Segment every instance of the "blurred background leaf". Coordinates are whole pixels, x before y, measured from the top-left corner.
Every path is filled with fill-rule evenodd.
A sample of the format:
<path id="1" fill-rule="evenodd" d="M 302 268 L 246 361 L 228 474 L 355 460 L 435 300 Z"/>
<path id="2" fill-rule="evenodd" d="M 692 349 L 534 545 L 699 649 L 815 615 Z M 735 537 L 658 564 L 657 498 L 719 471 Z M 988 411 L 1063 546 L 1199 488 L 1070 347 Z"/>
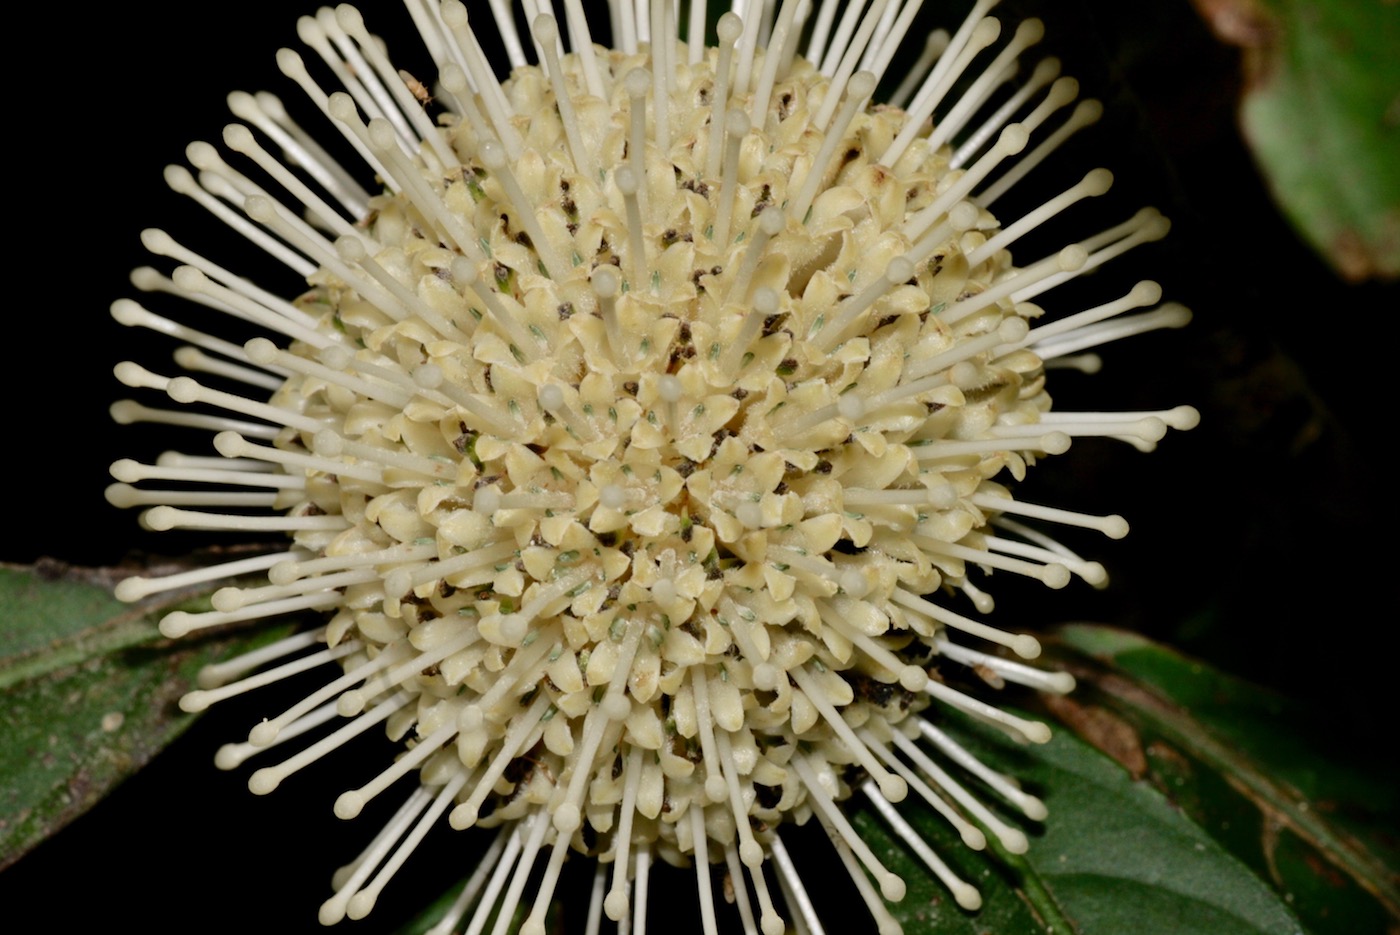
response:
<path id="1" fill-rule="evenodd" d="M 0 870 L 101 800 L 114 786 L 142 767 L 194 721 L 176 706 L 203 665 L 270 638 L 287 627 L 169 642 L 156 627 L 161 616 L 178 606 L 193 606 L 190 593 L 134 606 L 117 601 L 109 588 L 121 576 L 101 569 L 82 569 L 47 561 L 35 567 L 0 566 L 0 708 L 5 711 L 5 729 L 0 735 Z"/>
<path id="2" fill-rule="evenodd" d="M 1330 747 L 1326 729 L 1305 706 L 1290 698 L 1233 677 L 1140 636 L 1106 627 L 1078 625 L 1059 629 L 1049 657 L 1076 675 L 1080 685 L 1071 698 L 1045 698 L 1048 709 L 1080 736 L 1112 755 L 1132 774 L 1149 782 L 1222 846 L 1269 883 L 1293 907 L 1313 935 L 1396 931 L 1400 920 L 1400 789 L 1364 769 L 1365 760 Z"/>
<path id="3" fill-rule="evenodd" d="M 1380 0 L 1194 0 L 1197 7 L 1220 39 L 1245 48 L 1246 80 L 1240 118 L 1247 139 L 1274 196 L 1296 228 L 1344 279 L 1400 278 L 1400 53 L 1400 6 Z"/>

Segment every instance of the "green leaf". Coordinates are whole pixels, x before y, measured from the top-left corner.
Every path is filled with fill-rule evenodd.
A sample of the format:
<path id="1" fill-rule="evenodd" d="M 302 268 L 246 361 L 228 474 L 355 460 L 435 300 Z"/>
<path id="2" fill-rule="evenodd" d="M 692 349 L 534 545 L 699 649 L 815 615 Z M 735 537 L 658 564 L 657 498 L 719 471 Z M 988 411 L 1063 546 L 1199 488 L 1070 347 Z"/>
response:
<path id="1" fill-rule="evenodd" d="M 1102 627 L 1072 626 L 1060 631 L 1060 653 L 1081 681 L 1073 703 L 1058 706 L 1064 720 L 1093 741 L 1117 750 L 1118 758 L 1133 761 L 1121 742 L 1106 742 L 1105 722 L 1119 725 L 1137 747 L 1136 768 L 1226 848 L 1285 896 L 1314 935 L 1382 931 L 1400 924 L 1399 853 L 1394 832 L 1400 825 L 1400 790 L 1325 750 L 1305 729 L 1310 717 L 1297 703 L 1227 675 L 1138 636 Z"/>
<path id="2" fill-rule="evenodd" d="M 177 699 L 191 686 L 200 667 L 250 639 L 245 636 L 182 641 L 172 647 L 157 630 L 157 620 L 178 603 L 190 604 L 190 596 L 132 607 L 111 596 L 111 573 L 50 563 L 34 567 L 0 566 L 0 706 L 7 714 L 0 747 L 0 869 L 14 862 L 26 851 L 98 802 L 112 787 L 145 764 L 194 720 L 176 707 Z M 266 629 L 256 639 L 269 639 Z"/>
<path id="3" fill-rule="evenodd" d="M 1133 933 L 1137 935 L 1174 935 L 1195 931 L 1215 935 L 1295 935 L 1303 931 L 1296 918 L 1267 886 L 1149 785 L 1135 780 L 1122 767 L 1064 729 L 1045 745 L 1018 749 L 990 727 L 951 717 L 943 728 L 990 767 L 1019 779 L 1027 790 L 1041 797 L 1051 812 L 1040 831 L 1029 821 L 1002 816 L 1033 834 L 1030 849 L 1023 855 L 1009 854 L 991 838 L 988 856 L 969 851 L 931 811 L 908 802 L 900 810 L 962 877 L 978 887 L 985 903 L 977 913 L 963 912 L 917 860 L 871 815 L 861 814 L 858 826 L 888 867 L 910 883 L 905 900 L 890 907 L 907 932 L 969 933 Z"/>
<path id="4" fill-rule="evenodd" d="M 1381 0 L 1229 0 L 1207 5 L 1218 33 L 1247 47 L 1248 81 L 1241 114 L 1244 132 L 1275 197 L 1298 230 L 1341 275 L 1351 281 L 1400 276 L 1400 82 L 1400 9 Z"/>

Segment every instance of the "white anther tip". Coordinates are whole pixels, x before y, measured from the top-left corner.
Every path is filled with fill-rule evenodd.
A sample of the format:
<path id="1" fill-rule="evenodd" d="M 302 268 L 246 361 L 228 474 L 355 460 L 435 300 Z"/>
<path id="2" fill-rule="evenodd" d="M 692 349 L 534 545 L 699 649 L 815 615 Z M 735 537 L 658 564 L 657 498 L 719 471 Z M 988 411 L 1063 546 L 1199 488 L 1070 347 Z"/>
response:
<path id="1" fill-rule="evenodd" d="M 620 694 L 608 694 L 600 704 L 600 711 L 611 721 L 620 721 L 626 718 L 631 712 L 631 703 L 626 697 Z"/>
<path id="2" fill-rule="evenodd" d="M 153 254 L 164 256 L 174 245 L 173 239 L 162 229 L 148 228 L 141 231 L 140 238 L 144 247 Z"/>
<path id="3" fill-rule="evenodd" d="M 239 457 L 247 450 L 247 444 L 241 435 L 232 431 L 225 431 L 217 434 L 212 442 L 217 452 L 227 458 L 234 458 Z"/>
<path id="4" fill-rule="evenodd" d="M 644 97 L 651 83 L 651 76 L 645 68 L 638 67 L 630 70 L 624 78 L 624 87 L 630 98 L 635 99 Z"/>
<path id="5" fill-rule="evenodd" d="M 395 132 L 393 126 L 387 119 L 377 117 L 370 120 L 367 126 L 367 134 L 370 140 L 372 149 L 382 152 L 392 152 L 396 146 Z"/>
<path id="6" fill-rule="evenodd" d="M 1085 187 L 1087 195 L 1096 196 L 1106 193 L 1112 185 L 1113 175 L 1111 171 L 1105 168 L 1097 168 L 1087 173 L 1082 183 Z"/>
<path id="7" fill-rule="evenodd" d="M 336 816 L 344 820 L 349 820 L 358 816 L 366 803 L 365 797 L 359 791 L 347 791 L 339 796 L 334 805 L 334 812 Z"/>
<path id="8" fill-rule="evenodd" d="M 732 12 L 727 12 L 720 17 L 717 26 L 717 36 L 722 44 L 733 44 L 739 37 L 743 28 L 743 23 L 739 16 Z"/>
<path id="9" fill-rule="evenodd" d="M 225 744 L 217 750 L 214 760 L 216 768 L 226 771 L 234 769 L 241 765 L 244 759 L 237 745 L 231 744 Z"/>
<path id="10" fill-rule="evenodd" d="M 231 612 L 239 609 L 244 606 L 245 602 L 242 589 L 234 587 L 225 587 L 215 592 L 211 599 L 211 603 L 215 610 L 222 612 Z"/>
<path id="11" fill-rule="evenodd" d="M 245 342 L 244 348 L 253 362 L 260 364 L 270 364 L 276 357 L 278 349 L 273 342 L 266 338 L 258 337 Z"/>
<path id="12" fill-rule="evenodd" d="M 362 241 L 355 237 L 344 235 L 335 239 L 334 246 L 339 256 L 348 262 L 359 262 L 367 256 L 367 251 Z"/>
<path id="13" fill-rule="evenodd" d="M 679 401 L 684 391 L 683 385 L 679 379 L 673 375 L 668 374 L 660 377 L 657 384 L 658 392 L 662 399 L 668 403 L 674 403 Z"/>
<path id="14" fill-rule="evenodd" d="M 535 38 L 542 45 L 555 43 L 559 34 L 557 22 L 553 16 L 547 13 L 541 13 L 535 17 L 532 27 Z"/>
<path id="15" fill-rule="evenodd" d="M 1032 81 L 1039 83 L 1051 81 L 1059 75 L 1062 66 L 1059 59 L 1052 56 L 1041 60 L 1037 65 L 1032 74 Z"/>
<path id="16" fill-rule="evenodd" d="M 479 147 L 479 154 L 486 168 L 491 171 L 498 171 L 506 165 L 507 155 L 502 145 L 493 140 L 484 140 Z"/>
<path id="17" fill-rule="evenodd" d="M 459 0 L 444 0 L 440 8 L 440 12 L 445 23 L 451 27 L 465 26 L 468 21 L 468 15 L 465 5 Z"/>
<path id="18" fill-rule="evenodd" d="M 1048 809 L 1041 800 L 1033 796 L 1025 796 L 1022 800 L 1021 805 L 1023 813 L 1029 818 L 1036 821 L 1043 821 L 1048 815 Z"/>
<path id="19" fill-rule="evenodd" d="M 190 620 L 191 616 L 188 612 L 176 611 L 165 616 L 160 622 L 159 627 L 160 631 L 165 637 L 174 639 L 186 635 L 192 628 Z"/>
<path id="20" fill-rule="evenodd" d="M 1059 589 L 1067 586 L 1071 578 L 1071 573 L 1066 566 L 1057 563 L 1053 563 L 1044 566 L 1040 574 L 1040 579 L 1044 584 L 1052 589 Z"/>
<path id="21" fill-rule="evenodd" d="M 149 579 L 137 576 L 125 579 L 116 585 L 114 593 L 118 600 L 129 603 L 139 600 L 149 593 L 151 583 Z"/>
<path id="22" fill-rule="evenodd" d="M 900 674 L 900 683 L 907 691 L 914 692 L 922 691 L 929 681 L 927 673 L 921 668 L 917 666 L 908 666 Z"/>
<path id="23" fill-rule="evenodd" d="M 621 921 L 627 914 L 629 907 L 628 895 L 623 890 L 617 889 L 608 893 L 604 901 L 604 910 L 609 919 L 615 921 Z M 780 931 L 774 935 L 781 935 Z"/>
<path id="24" fill-rule="evenodd" d="M 980 851 L 985 849 L 986 845 L 986 836 L 981 830 L 971 826 L 967 826 L 961 833 L 961 837 L 965 845 L 971 849 Z"/>
<path id="25" fill-rule="evenodd" d="M 779 671 L 773 664 L 762 662 L 753 667 L 752 677 L 755 687 L 760 690 L 769 691 L 775 690 L 779 683 Z"/>
<path id="26" fill-rule="evenodd" d="M 595 294 L 602 298 L 610 298 L 616 295 L 620 287 L 621 277 L 617 269 L 610 265 L 605 264 L 597 268 L 592 274 L 591 283 Z"/>
<path id="27" fill-rule="evenodd" d="M 274 723 L 264 720 L 253 728 L 249 734 L 249 743 L 258 747 L 264 747 L 273 743 L 279 735 L 279 729 Z"/>
<path id="28" fill-rule="evenodd" d="M 707 798 L 712 802 L 719 802 L 724 800 L 726 793 L 726 784 L 722 777 L 715 775 L 711 775 L 706 779 L 704 788 Z"/>
<path id="29" fill-rule="evenodd" d="M 463 93 L 469 93 L 469 85 L 466 75 L 462 68 L 454 63 L 448 63 L 440 70 L 439 79 L 444 87 L 455 95 Z"/>
<path id="30" fill-rule="evenodd" d="M 151 530 L 164 531 L 174 528 L 178 520 L 178 511 L 171 507 L 162 505 L 146 511 L 141 516 L 142 523 Z"/>
<path id="31" fill-rule="evenodd" d="M 1088 258 L 1088 253 L 1082 245 L 1076 244 L 1071 244 L 1062 249 L 1059 253 L 1057 259 L 1061 271 L 1068 272 L 1076 271 L 1083 267 Z"/>
<path id="32" fill-rule="evenodd" d="M 553 816 L 553 825 L 559 833 L 572 835 L 582 824 L 580 810 L 576 805 L 566 802 L 557 808 Z"/>
<path id="33" fill-rule="evenodd" d="M 138 303 L 129 299 L 119 299 L 110 306 L 111 317 L 119 323 L 126 326 L 134 326 L 139 324 L 145 319 L 147 314 Z"/>
<path id="34" fill-rule="evenodd" d="M 1047 454 L 1061 454 L 1068 450 L 1071 444 L 1071 438 L 1066 432 L 1051 432 L 1039 439 L 1039 448 Z"/>
<path id="35" fill-rule="evenodd" d="M 955 900 L 961 908 L 971 911 L 979 910 L 982 905 L 982 899 L 979 892 L 974 888 L 963 884 L 953 890 Z"/>
<path id="36" fill-rule="evenodd" d="M 476 822 L 479 810 L 470 803 L 464 803 L 455 807 L 449 816 L 449 823 L 454 830 L 464 830 L 473 826 Z"/>
<path id="37" fill-rule="evenodd" d="M 1020 153 L 1025 147 L 1029 140 L 1029 134 L 1022 124 L 1011 124 L 1004 128 L 998 140 L 997 147 L 1004 155 L 1014 155 Z"/>
<path id="38" fill-rule="evenodd" d="M 1041 647 L 1037 639 L 1031 636 L 1023 634 L 1014 637 L 1010 643 L 1010 648 L 1019 656 L 1024 659 L 1035 659 L 1041 654 Z"/>
<path id="39" fill-rule="evenodd" d="M 1108 575 L 1104 566 L 1098 562 L 1089 562 L 1081 569 L 1081 576 L 1088 583 L 1097 588 L 1105 587 L 1108 582 Z"/>
<path id="40" fill-rule="evenodd" d="M 363 19 L 359 10 L 352 5 L 342 3 L 335 8 L 335 17 L 338 24 L 348 32 L 355 32 L 364 28 Z"/>
<path id="41" fill-rule="evenodd" d="M 882 878 L 880 884 L 881 893 L 887 901 L 898 902 L 905 898 L 906 888 L 903 879 L 892 873 L 886 873 Z"/>
<path id="42" fill-rule="evenodd" d="M 327 102 L 327 110 L 334 119 L 341 122 L 346 122 L 352 120 L 356 117 L 356 111 L 353 99 L 347 92 L 337 91 L 329 95 Z"/>
<path id="43" fill-rule="evenodd" d="M 870 590 L 867 579 L 853 568 L 849 568 L 841 573 L 838 582 L 842 590 L 848 595 L 857 599 L 865 596 Z"/>
<path id="44" fill-rule="evenodd" d="M 546 384 L 538 389 L 538 400 L 542 408 L 551 413 L 555 412 L 564 407 L 564 393 L 556 384 Z"/>
<path id="45" fill-rule="evenodd" d="M 145 265 L 132 270 L 129 276 L 129 280 L 134 287 L 144 292 L 154 292 L 163 290 L 166 278 L 153 268 Z"/>
<path id="46" fill-rule="evenodd" d="M 188 160 L 198 169 L 212 169 L 222 161 L 218 155 L 217 149 L 213 145 L 203 141 L 194 141 L 187 145 L 185 152 Z"/>
<path id="47" fill-rule="evenodd" d="M 207 709 L 211 703 L 208 697 L 208 693 L 203 691 L 191 691 L 182 696 L 179 700 L 179 706 L 182 711 L 189 713 L 196 713 Z"/>
<path id="48" fill-rule="evenodd" d="M 735 516 L 743 526 L 749 529 L 760 529 L 763 525 L 763 516 L 761 507 L 757 503 L 746 502 L 739 505 L 735 511 Z"/>
<path id="49" fill-rule="evenodd" d="M 1136 284 L 1130 293 L 1130 298 L 1136 305 L 1143 307 L 1155 304 L 1161 300 L 1162 294 L 1161 286 L 1157 282 L 1144 280 Z"/>
<path id="50" fill-rule="evenodd" d="M 1194 407 L 1186 405 L 1176 407 L 1165 414 L 1164 420 L 1172 427 L 1181 430 L 1190 430 L 1200 424 L 1200 412 Z"/>
<path id="51" fill-rule="evenodd" d="M 173 164 L 166 166 L 163 172 L 163 177 L 167 185 L 174 191 L 181 194 L 191 193 L 197 187 L 193 175 L 185 167 Z"/>
<path id="52" fill-rule="evenodd" d="M 364 693 L 358 690 L 353 690 L 343 693 L 337 700 L 336 707 L 337 713 L 343 717 L 353 717 L 362 712 L 367 701 Z"/>
<path id="53" fill-rule="evenodd" d="M 276 62 L 279 69 L 286 77 L 294 77 L 305 72 L 304 62 L 301 56 L 293 50 L 288 48 L 280 48 L 276 54 Z"/>
<path id="54" fill-rule="evenodd" d="M 1010 852 L 1014 854 L 1025 854 L 1029 849 L 1029 841 L 1025 834 L 1015 829 L 1008 829 L 998 836 L 1003 846 Z"/>
<path id="55" fill-rule="evenodd" d="M 103 493 L 108 503 L 115 507 L 124 509 L 134 505 L 139 502 L 139 497 L 135 488 L 125 483 L 116 483 L 108 486 Z"/>
<path id="56" fill-rule="evenodd" d="M 337 896 L 325 902 L 318 911 L 318 920 L 322 925 L 327 927 L 337 924 L 345 918 L 345 905 L 346 901 Z"/>
<path id="57" fill-rule="evenodd" d="M 346 914 L 350 920 L 359 920 L 364 918 L 372 911 L 377 900 L 377 894 L 369 891 L 360 891 L 351 898 L 348 904 Z M 522 933 L 527 930 L 522 926 Z"/>
<path id="58" fill-rule="evenodd" d="M 322 429 L 313 436 L 312 443 L 313 451 L 319 456 L 329 458 L 335 458 L 340 456 L 344 449 L 345 440 L 331 429 Z"/>
<path id="59" fill-rule="evenodd" d="M 614 484 L 608 484 L 599 489 L 599 501 L 602 506 L 611 510 L 620 510 L 625 504 L 625 493 L 621 486 Z"/>
<path id="60" fill-rule="evenodd" d="M 760 926 L 764 935 L 784 935 L 787 929 L 783 920 L 778 916 L 771 914 L 763 914 Z"/>
<path id="61" fill-rule="evenodd" d="M 223 140 L 228 147 L 237 152 L 242 152 L 253 147 L 255 141 L 252 132 L 245 126 L 241 124 L 228 124 L 223 131 Z"/>
<path id="62" fill-rule="evenodd" d="M 882 796 L 891 803 L 897 803 L 903 801 L 908 795 L 908 784 L 904 779 L 891 773 L 887 773 L 879 779 L 878 784 Z"/>
<path id="63" fill-rule="evenodd" d="M 764 857 L 762 848 L 756 841 L 748 840 L 741 843 L 739 849 L 740 860 L 745 866 L 751 869 L 756 869 L 761 866 Z"/>
<path id="64" fill-rule="evenodd" d="M 180 403 L 192 403 L 198 398 L 200 386 L 196 381 L 189 377 L 177 377 L 170 380 L 165 389 L 170 398 Z"/>
<path id="65" fill-rule="evenodd" d="M 198 293 L 209 283 L 208 277 L 201 271 L 191 266 L 185 265 L 176 268 L 171 275 L 172 282 L 179 288 L 186 291 Z"/>
<path id="66" fill-rule="evenodd" d="M 113 373 L 118 380 L 125 385 L 133 388 L 137 388 L 145 385 L 144 377 L 148 375 L 148 371 L 131 361 L 122 361 L 113 367 Z"/>
<path id="67" fill-rule="evenodd" d="M 1156 442 L 1164 438 L 1167 432 L 1167 424 L 1162 420 L 1155 417 L 1150 417 L 1139 421 L 1137 435 L 1147 441 Z"/>
<path id="68" fill-rule="evenodd" d="M 243 119 L 253 119 L 259 115 L 259 107 L 258 102 L 253 95 L 247 92 L 236 90 L 228 93 L 226 97 L 226 102 L 231 112 Z"/>
<path id="69" fill-rule="evenodd" d="M 635 195 L 640 187 L 640 181 L 636 172 L 629 165 L 624 165 L 617 168 L 614 173 L 614 179 L 619 192 L 628 197 Z"/>
<path id="70" fill-rule="evenodd" d="M 276 789 L 280 783 L 281 777 L 274 768 L 264 768 L 256 771 L 249 777 L 248 786 L 251 792 L 256 795 L 267 795 Z"/>
<path id="71" fill-rule="evenodd" d="M 276 220 L 277 213 L 270 199 L 259 195 L 253 195 L 246 198 L 243 204 L 244 212 L 253 220 L 265 225 L 269 225 Z"/>
<path id="72" fill-rule="evenodd" d="M 1023 732 L 1028 740 L 1033 743 L 1040 744 L 1048 743 L 1052 736 L 1052 732 L 1048 725 L 1040 722 L 1030 722 L 1023 728 Z"/>
<path id="73" fill-rule="evenodd" d="M 890 261 L 885 272 L 885 281 L 891 285 L 896 285 L 907 281 L 914 276 L 914 265 L 906 256 L 897 256 Z"/>
<path id="74" fill-rule="evenodd" d="M 413 372 L 412 377 L 417 386 L 424 389 L 435 389 L 443 383 L 445 377 L 440 367 L 435 364 L 428 363 L 416 368 Z"/>
<path id="75" fill-rule="evenodd" d="M 963 201 L 955 205 L 948 212 L 948 222 L 954 231 L 965 231 L 971 229 L 978 221 L 980 214 L 980 210 L 974 203 Z"/>
<path id="76" fill-rule="evenodd" d="M 848 100 L 861 100 L 873 94 L 878 81 L 875 75 L 869 71 L 859 71 L 848 81 L 847 92 Z"/>
<path id="77" fill-rule="evenodd" d="M 1029 331 L 1029 325 L 1024 318 L 1017 317 L 1010 317 L 1003 320 L 998 329 L 998 335 L 1001 340 L 1010 343 L 1023 339 Z"/>

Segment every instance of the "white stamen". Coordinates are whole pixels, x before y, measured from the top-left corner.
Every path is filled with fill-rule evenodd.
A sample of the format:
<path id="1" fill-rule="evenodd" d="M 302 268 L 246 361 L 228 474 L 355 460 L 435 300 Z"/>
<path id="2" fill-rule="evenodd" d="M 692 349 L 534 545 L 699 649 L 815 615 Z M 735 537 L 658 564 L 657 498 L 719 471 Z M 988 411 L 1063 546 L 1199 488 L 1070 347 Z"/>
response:
<path id="1" fill-rule="evenodd" d="M 874 788 L 868 781 L 861 788 L 895 833 L 953 893 L 955 901 L 964 909 L 971 911 L 981 908 L 982 902 L 979 892 L 960 878 L 938 857 L 924 840 Z"/>

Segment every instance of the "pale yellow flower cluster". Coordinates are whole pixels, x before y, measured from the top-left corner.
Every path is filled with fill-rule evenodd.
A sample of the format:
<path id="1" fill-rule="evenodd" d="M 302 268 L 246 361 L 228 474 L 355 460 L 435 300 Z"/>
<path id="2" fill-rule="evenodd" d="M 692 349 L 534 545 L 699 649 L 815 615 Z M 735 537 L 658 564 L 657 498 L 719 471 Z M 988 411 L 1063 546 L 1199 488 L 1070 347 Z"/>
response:
<path id="1" fill-rule="evenodd" d="M 746 927 L 784 930 L 763 866 L 771 853 L 790 908 L 802 915 L 807 898 L 784 864 L 779 827 L 815 818 L 827 826 L 882 931 L 898 930 L 881 899 L 900 900 L 905 887 L 854 834 L 838 803 L 861 789 L 968 909 L 980 900 L 888 805 L 915 791 L 979 848 L 988 833 L 1023 851 L 1026 835 L 997 818 L 927 754 L 924 744 L 1037 821 L 1045 807 L 979 763 L 919 713 L 936 701 L 993 723 L 1025 742 L 1049 739 L 1045 726 L 999 710 L 947 683 L 943 659 L 997 682 L 1066 692 L 1073 681 L 957 642 L 965 635 L 1032 659 L 1040 646 L 955 611 L 991 609 L 973 576 L 998 569 L 1063 587 L 1073 574 L 1100 585 L 1105 574 L 1017 516 L 1125 534 L 1125 522 L 1018 502 L 1002 484 L 1079 435 L 1117 435 L 1145 447 L 1195 413 L 1051 413 L 1046 364 L 1117 336 L 1185 320 L 1181 309 L 1118 318 L 1160 297 L 1150 282 L 1116 302 L 1044 323 L 1029 299 L 1166 229 L 1151 212 L 1019 269 L 1005 248 L 1023 233 L 1111 181 L 1101 169 L 1036 213 L 1002 228 L 986 206 L 1045 154 L 1021 155 L 1044 122 L 1074 99 L 1073 83 L 1042 66 L 1015 105 L 973 122 L 1041 26 L 1024 23 L 957 103 L 946 92 L 1001 32 L 985 1 L 940 50 L 904 109 L 869 102 L 919 4 L 878 3 L 864 22 L 823 3 L 805 30 L 790 0 L 768 21 L 725 14 L 715 49 L 678 41 L 668 2 L 638 20 L 629 2 L 615 11 L 616 50 L 593 46 L 579 5 L 566 2 L 567 56 L 556 20 L 527 4 L 531 34 L 496 23 L 515 68 L 507 81 L 492 76 L 462 3 L 409 3 L 439 70 L 431 112 L 420 81 L 396 70 L 350 6 L 301 22 L 302 37 L 346 90 L 328 94 L 296 52 L 278 58 L 383 184 L 375 196 L 320 150 L 271 96 L 234 98 L 241 118 L 224 140 L 276 182 L 255 182 L 202 143 L 189 152 L 202 177 L 172 169 L 171 180 L 310 280 L 311 290 L 294 303 L 269 294 L 154 231 L 146 245 L 182 264 L 161 287 L 269 330 L 241 347 L 121 302 L 113 313 L 213 352 L 185 364 L 214 378 L 164 377 L 127 362 L 118 377 L 198 407 L 194 416 L 121 404 L 120 414 L 211 429 L 219 458 L 176 454 L 155 465 L 117 462 L 113 502 L 145 505 L 148 526 L 276 530 L 292 536 L 290 551 L 160 580 L 126 581 L 125 598 L 231 574 L 265 573 L 265 582 L 217 590 L 211 611 L 167 616 L 169 636 L 291 612 L 325 612 L 324 626 L 206 672 L 189 710 L 328 661 L 345 673 L 219 754 L 224 768 L 345 717 L 325 738 L 251 775 L 257 793 L 380 723 L 407 753 L 335 802 L 346 819 L 412 770 L 422 784 L 358 861 L 340 874 L 322 921 L 363 915 L 430 825 L 501 827 L 492 855 L 448 918 L 478 932 L 496 906 L 507 921 L 538 858 L 547 868 L 523 931 L 538 932 L 569 849 L 600 859 L 596 896 L 614 920 L 641 906 L 651 858 L 695 864 L 705 929 L 716 931 L 709 864 L 726 864 Z M 179 491 L 130 487 L 151 478 L 183 482 Z M 1057 134 L 1093 119 L 1082 106 Z"/>

